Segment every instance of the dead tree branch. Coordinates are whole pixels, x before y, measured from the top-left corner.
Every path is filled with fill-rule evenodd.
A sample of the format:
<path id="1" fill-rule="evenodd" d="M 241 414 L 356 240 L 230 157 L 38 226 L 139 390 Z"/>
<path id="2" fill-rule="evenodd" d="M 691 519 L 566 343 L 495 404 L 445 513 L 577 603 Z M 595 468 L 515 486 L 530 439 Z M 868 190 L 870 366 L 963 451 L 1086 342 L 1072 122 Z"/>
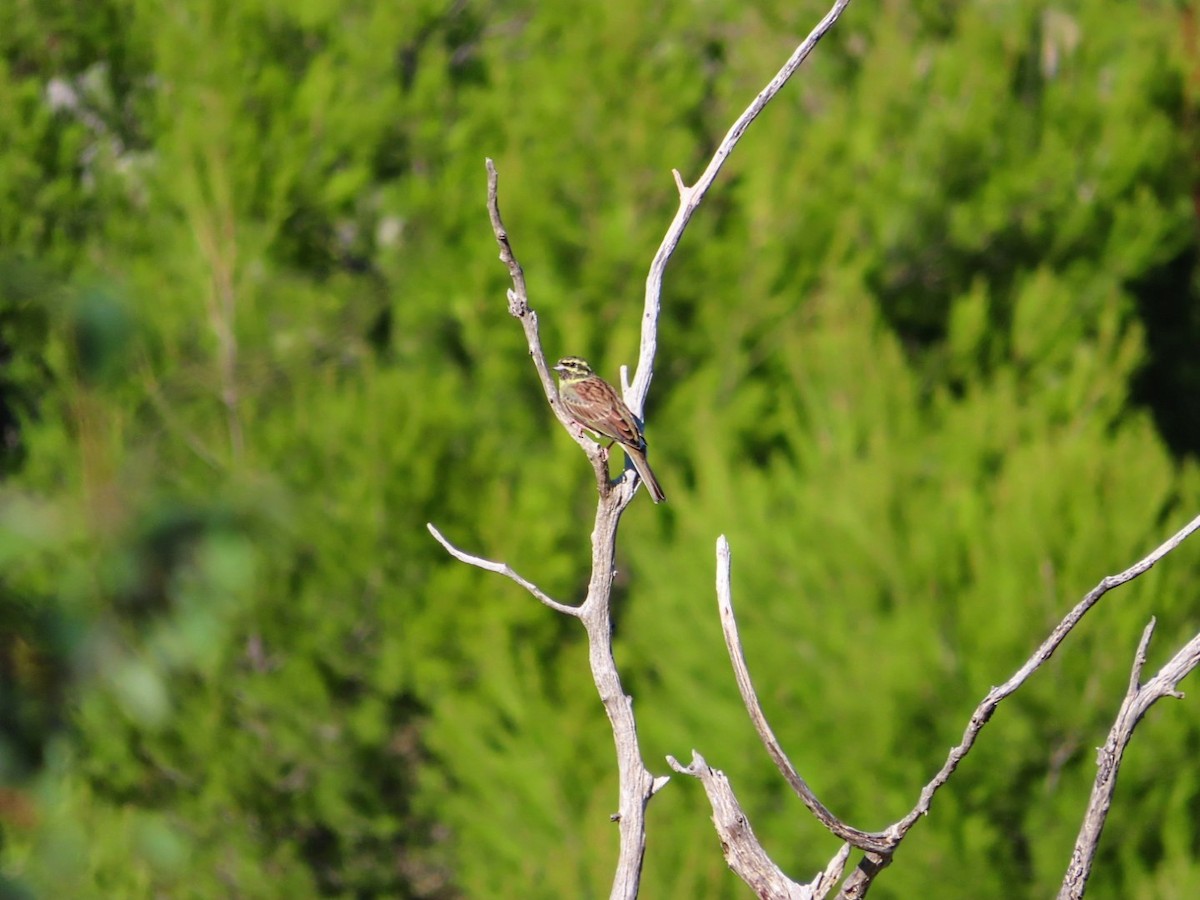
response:
<path id="1" fill-rule="evenodd" d="M 1164 697 L 1182 698 L 1177 685 L 1200 664 L 1200 633 L 1194 637 L 1145 684 L 1140 681 L 1155 623 L 1153 617 L 1145 628 L 1134 657 L 1128 690 L 1105 744 L 1098 749 L 1097 762 L 1098 770 L 1089 802 L 1064 880 L 1058 896 L 1059 900 L 1081 900 L 1091 871 L 1100 837 L 1109 811 L 1123 755 L 1137 725 L 1152 705 Z"/>
<path id="2" fill-rule="evenodd" d="M 1049 659 L 1082 618 L 1106 593 L 1139 577 L 1200 528 L 1199 515 L 1144 558 L 1117 575 L 1107 576 L 1076 604 L 1026 662 L 1003 684 L 992 688 L 973 713 L 959 745 L 953 748 L 942 768 L 922 791 L 917 806 L 904 818 L 889 828 L 890 832 L 901 838 L 908 831 L 919 817 L 928 813 L 933 796 L 947 780 L 974 744 L 980 732 L 1002 701 L 1016 691 L 1039 668 Z"/>
<path id="3" fill-rule="evenodd" d="M 602 452 L 600 446 L 583 434 L 573 423 L 559 401 L 557 389 L 541 344 L 537 315 L 530 305 L 523 269 L 516 257 L 501 216 L 498 197 L 498 174 L 492 159 L 487 157 L 485 164 L 487 175 L 487 208 L 494 235 L 500 249 L 499 257 L 508 269 L 513 286 L 506 291 L 509 313 L 521 322 L 532 359 L 548 402 L 561 424 L 584 451 L 592 465 L 596 476 L 600 496 L 606 496 L 610 488 L 607 459 Z"/>
<path id="4" fill-rule="evenodd" d="M 647 277 L 639 364 L 630 390 L 626 391 L 625 400 L 636 415 L 641 415 L 652 375 L 657 343 L 657 330 L 663 278 L 667 264 L 674 253 L 691 218 L 737 144 L 750 125 L 788 81 L 849 5 L 850 0 L 836 0 L 833 6 L 797 48 L 788 60 L 737 119 L 723 138 L 704 171 L 694 184 L 688 188 L 678 170 L 672 170 L 679 196 L 679 208 L 654 257 Z"/>
<path id="5" fill-rule="evenodd" d="M 618 522 L 633 496 L 634 479 L 609 482 L 607 462 L 597 445 L 579 433 L 563 409 L 541 345 L 536 312 L 530 306 L 523 270 L 516 258 L 498 206 L 498 172 L 489 158 L 487 204 L 491 225 L 513 285 L 507 292 L 509 312 L 522 323 L 531 355 L 549 403 L 561 423 L 586 452 L 596 473 L 599 497 L 592 536 L 592 568 L 586 599 L 576 608 L 554 601 L 503 563 L 483 559 L 453 547 L 432 525 L 427 526 L 436 539 L 458 560 L 507 576 L 530 591 L 540 602 L 557 611 L 580 619 L 587 633 L 592 676 L 611 725 L 616 746 L 620 790 L 619 811 L 614 816 L 620 827 L 620 851 L 611 897 L 629 900 L 637 896 L 645 846 L 645 809 L 652 795 L 666 783 L 668 777 L 652 778 L 641 757 L 631 699 L 623 690 L 612 652 L 611 588 L 615 575 L 615 550 Z M 627 404 L 640 417 L 653 373 L 663 273 L 691 217 L 744 132 L 797 69 L 850 1 L 839 1 L 728 131 L 696 185 L 686 188 L 677 170 L 674 174 L 681 205 L 654 258 L 648 275 L 638 368 L 633 383 L 624 391 Z"/>
<path id="6" fill-rule="evenodd" d="M 509 578 L 524 588 L 547 607 L 563 614 L 578 618 L 580 614 L 580 609 L 555 601 L 534 584 L 525 579 L 504 563 L 489 560 L 469 554 L 452 545 L 432 523 L 427 523 L 427 528 L 435 539 L 454 557 L 460 561 L 473 566 L 502 575 Z"/>
<path id="7" fill-rule="evenodd" d="M 819 873 L 810 884 L 795 883 L 772 861 L 758 841 L 724 773 L 710 767 L 699 753 L 693 752 L 692 764 L 685 767 L 671 756 L 666 759 L 675 771 L 696 777 L 704 787 L 713 811 L 713 821 L 720 838 L 725 859 L 732 870 L 763 900 L 820 900 L 841 880 L 851 848 L 847 843 L 832 859 L 824 872 Z"/>
<path id="8" fill-rule="evenodd" d="M 509 312 L 522 323 L 530 352 L 548 400 L 560 422 L 587 453 L 596 471 L 599 497 L 592 536 L 592 566 L 586 599 L 577 608 L 556 602 L 504 564 L 470 555 L 450 545 L 432 525 L 427 526 L 436 539 L 458 560 L 505 575 L 525 587 L 546 606 L 581 620 L 588 637 L 590 667 L 596 687 L 612 728 L 616 749 L 620 791 L 618 810 L 612 817 L 618 824 L 620 839 L 619 853 L 611 896 L 615 900 L 631 900 L 637 896 L 645 848 L 645 809 L 651 797 L 668 781 L 668 777 L 653 778 L 642 760 L 631 699 L 624 692 L 612 651 L 611 587 L 616 574 L 615 561 L 616 534 L 621 515 L 633 496 L 632 480 L 625 479 L 620 490 L 613 490 L 608 478 L 607 462 L 598 445 L 583 436 L 563 409 L 541 345 L 536 312 L 530 307 L 523 271 L 515 255 L 501 217 L 498 200 L 498 175 L 492 160 L 486 160 L 488 179 L 487 205 L 494 235 L 500 248 L 500 258 L 508 268 L 513 287 L 507 290 Z"/>
<path id="9" fill-rule="evenodd" d="M 769 755 L 809 810 L 837 837 L 864 852 L 863 859 L 842 885 L 838 900 L 854 900 L 865 897 L 874 878 L 890 863 L 898 845 L 921 816 L 928 814 L 934 794 L 948 781 L 1002 701 L 1026 682 L 1052 655 L 1082 618 L 1106 593 L 1141 576 L 1200 528 L 1199 515 L 1141 560 L 1117 575 L 1108 576 L 1082 598 L 1011 678 L 990 691 L 971 716 L 960 744 L 952 748 L 945 764 L 922 791 L 916 805 L 909 814 L 882 832 L 864 832 L 849 826 L 833 815 L 818 799 L 788 759 L 765 718 L 749 676 L 732 605 L 730 548 L 723 535 L 717 542 L 717 596 L 723 631 L 738 685 L 749 714 Z M 1153 623 L 1146 629 L 1134 663 L 1129 692 L 1108 740 L 1098 756 L 1100 769 L 1060 899 L 1081 897 L 1107 811 L 1122 755 L 1136 724 L 1151 705 L 1163 696 L 1181 696 L 1176 690 L 1179 681 L 1200 664 L 1200 634 L 1195 637 L 1148 683 L 1138 686 Z M 723 773 L 710 769 L 696 753 L 699 763 L 685 769 L 668 756 L 668 762 L 679 771 L 702 779 L 718 821 L 718 810 L 710 783 Z M 735 833 L 738 843 L 755 841 L 748 822 Z M 738 847 L 738 859 L 754 859 L 761 848 Z M 745 870 L 756 877 L 764 868 L 756 865 Z M 786 897 L 785 893 L 769 893 L 761 896 Z"/>
<path id="10" fill-rule="evenodd" d="M 888 852 L 893 848 L 893 841 L 885 834 L 874 834 L 861 831 L 843 823 L 822 804 L 802 777 L 798 774 L 779 743 L 766 719 L 751 680 L 742 647 L 732 603 L 731 574 L 731 551 L 727 540 L 722 535 L 717 541 L 717 595 L 723 633 L 741 696 L 757 732 L 769 755 L 785 779 L 808 809 L 835 836 L 860 849 Z"/>

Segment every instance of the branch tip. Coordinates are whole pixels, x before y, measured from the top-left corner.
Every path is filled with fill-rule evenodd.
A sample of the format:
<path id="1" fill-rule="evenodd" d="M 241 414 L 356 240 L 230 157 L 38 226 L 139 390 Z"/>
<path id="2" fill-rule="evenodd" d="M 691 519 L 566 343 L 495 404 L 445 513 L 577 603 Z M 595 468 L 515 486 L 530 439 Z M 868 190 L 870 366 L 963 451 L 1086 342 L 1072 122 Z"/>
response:
<path id="1" fill-rule="evenodd" d="M 427 523 L 427 528 L 433 536 L 451 556 L 463 563 L 495 573 L 503 575 L 524 588 L 546 606 L 560 613 L 578 618 L 582 616 L 580 608 L 561 603 L 551 598 L 537 586 L 521 576 L 507 564 L 466 553 L 449 542 L 432 523 Z"/>
<path id="2" fill-rule="evenodd" d="M 1141 685 L 1141 678 L 1148 654 L 1148 647 L 1156 627 L 1156 619 L 1152 616 L 1144 629 L 1136 650 L 1131 668 L 1128 692 L 1130 696 L 1136 694 Z"/>
<path id="3" fill-rule="evenodd" d="M 716 542 L 716 586 L 722 631 L 736 682 L 746 710 L 763 746 L 785 780 L 813 815 L 835 836 L 863 850 L 880 853 L 891 853 L 897 841 L 887 833 L 868 833 L 852 827 L 843 822 L 821 803 L 804 779 L 798 773 L 779 742 L 766 718 L 750 676 L 733 609 L 731 583 L 731 553 L 728 539 L 722 534 Z"/>

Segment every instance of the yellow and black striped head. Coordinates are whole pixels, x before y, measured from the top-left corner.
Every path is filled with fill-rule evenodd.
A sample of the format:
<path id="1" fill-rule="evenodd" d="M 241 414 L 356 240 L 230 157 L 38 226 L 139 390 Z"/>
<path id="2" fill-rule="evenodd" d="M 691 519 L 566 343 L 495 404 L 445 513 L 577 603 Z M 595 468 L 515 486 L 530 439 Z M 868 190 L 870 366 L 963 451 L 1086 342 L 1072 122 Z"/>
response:
<path id="1" fill-rule="evenodd" d="M 588 362 L 580 357 L 571 356 L 561 358 L 553 368 L 557 372 L 564 383 L 574 383 L 592 377 L 594 373 Z"/>

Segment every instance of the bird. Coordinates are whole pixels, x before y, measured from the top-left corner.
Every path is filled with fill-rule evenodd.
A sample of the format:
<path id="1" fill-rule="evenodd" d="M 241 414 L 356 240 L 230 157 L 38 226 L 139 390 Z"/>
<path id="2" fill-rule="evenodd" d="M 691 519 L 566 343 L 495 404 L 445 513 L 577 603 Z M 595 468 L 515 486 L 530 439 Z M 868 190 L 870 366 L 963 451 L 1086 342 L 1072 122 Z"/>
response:
<path id="1" fill-rule="evenodd" d="M 559 397 L 567 413 L 581 426 L 622 446 L 648 490 L 653 501 L 659 503 L 665 501 L 665 495 L 647 461 L 646 455 L 647 447 L 642 428 L 615 388 L 595 374 L 588 362 L 576 355 L 561 358 L 553 368 L 559 375 Z"/>

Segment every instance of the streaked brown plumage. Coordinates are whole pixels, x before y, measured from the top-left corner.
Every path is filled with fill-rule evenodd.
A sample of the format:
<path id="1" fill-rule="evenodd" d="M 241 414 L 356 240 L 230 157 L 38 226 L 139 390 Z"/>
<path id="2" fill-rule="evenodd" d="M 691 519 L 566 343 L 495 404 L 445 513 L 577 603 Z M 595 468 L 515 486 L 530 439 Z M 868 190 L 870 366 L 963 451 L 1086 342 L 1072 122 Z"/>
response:
<path id="1" fill-rule="evenodd" d="M 553 368 L 559 375 L 559 397 L 569 415 L 584 427 L 621 445 L 629 457 L 655 503 L 664 502 L 665 496 L 646 458 L 646 442 L 640 425 L 615 388 L 596 375 L 586 361 L 578 357 L 568 356 L 560 360 Z"/>

